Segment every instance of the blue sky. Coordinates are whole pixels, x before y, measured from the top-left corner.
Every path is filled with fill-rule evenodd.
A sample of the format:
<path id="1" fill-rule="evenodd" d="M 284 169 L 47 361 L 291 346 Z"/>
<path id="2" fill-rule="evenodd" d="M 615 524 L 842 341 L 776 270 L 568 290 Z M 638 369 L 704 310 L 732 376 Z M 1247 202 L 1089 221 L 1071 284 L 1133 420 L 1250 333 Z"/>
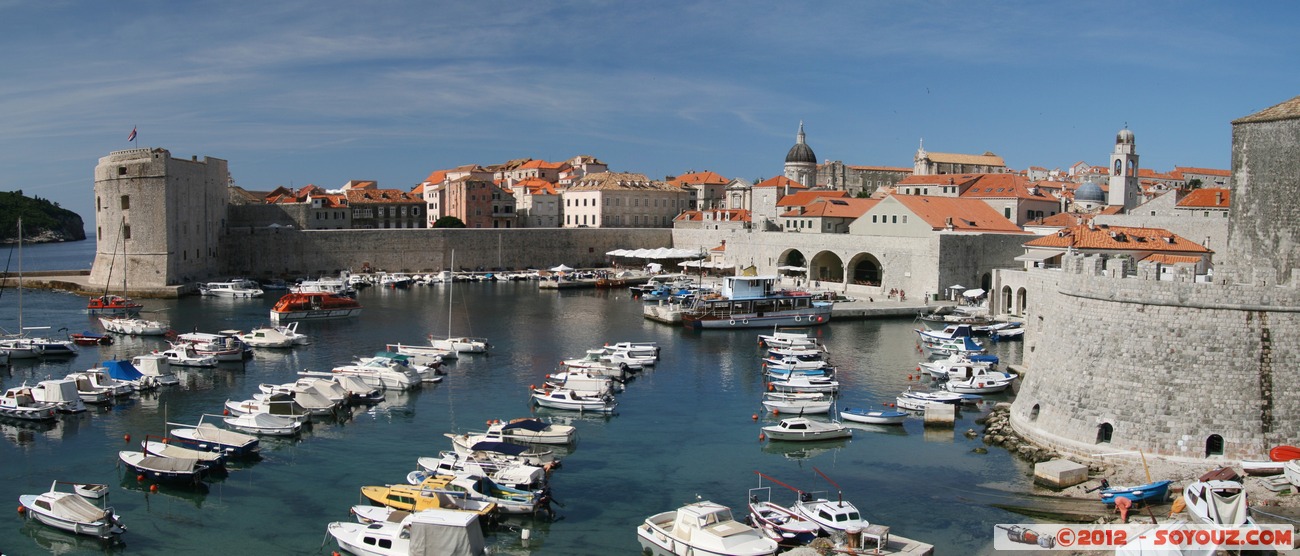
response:
<path id="1" fill-rule="evenodd" d="M 92 2 L 0 0 L 1 190 L 22 190 L 78 211 L 93 228 L 93 168 L 101 155 L 132 147 L 126 135 L 138 125 L 140 147 L 167 147 L 175 157 L 208 156 L 226 159 L 237 184 L 253 190 L 314 184 L 333 189 L 352 179 L 377 179 L 382 187 L 410 188 L 435 169 L 529 157 L 557 161 L 581 154 L 596 155 L 617 171 L 641 172 L 655 178 L 701 169 L 749 179 L 777 175 L 802 119 L 817 157 L 856 165 L 909 166 L 921 137 L 930 152 L 997 153 L 1013 168 L 1107 162 L 1115 132 L 1126 125 L 1135 131 L 1142 166 L 1162 171 L 1178 166 L 1230 167 L 1231 120 L 1300 95 L 1300 41 L 1293 36 L 1300 5 L 1286 2 L 779 2 L 471 1 Z"/>

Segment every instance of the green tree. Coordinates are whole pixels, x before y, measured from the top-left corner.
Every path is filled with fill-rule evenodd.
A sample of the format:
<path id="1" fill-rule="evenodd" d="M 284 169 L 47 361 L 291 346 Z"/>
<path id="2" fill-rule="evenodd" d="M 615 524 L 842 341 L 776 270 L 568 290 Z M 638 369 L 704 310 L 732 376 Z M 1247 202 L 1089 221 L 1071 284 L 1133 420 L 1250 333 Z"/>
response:
<path id="1" fill-rule="evenodd" d="M 464 222 L 455 216 L 444 216 L 435 221 L 432 227 L 435 228 L 465 228 L 466 226 Z"/>
<path id="2" fill-rule="evenodd" d="M 1187 182 L 1188 189 L 1197 189 L 1201 187 L 1203 183 L 1201 179 L 1193 178 Z"/>

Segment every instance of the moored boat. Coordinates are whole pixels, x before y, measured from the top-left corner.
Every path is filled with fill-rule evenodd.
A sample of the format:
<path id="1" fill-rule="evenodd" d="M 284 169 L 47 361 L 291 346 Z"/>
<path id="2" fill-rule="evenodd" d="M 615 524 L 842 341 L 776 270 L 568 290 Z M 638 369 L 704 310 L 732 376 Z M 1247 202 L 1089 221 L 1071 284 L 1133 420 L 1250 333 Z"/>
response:
<path id="1" fill-rule="evenodd" d="M 77 534 L 91 536 L 104 540 L 113 540 L 119 537 L 126 529 L 112 508 L 100 508 L 89 502 L 81 495 L 75 492 L 65 492 L 56 490 L 61 481 L 54 481 L 47 492 L 36 495 L 23 495 L 19 497 L 20 509 L 41 523 Z"/>
<path id="2" fill-rule="evenodd" d="M 494 437 L 507 441 L 537 444 L 556 444 L 561 445 L 573 443 L 576 430 L 573 426 L 546 422 L 535 418 L 517 418 L 506 422 L 498 421 L 490 424 L 485 435 L 490 441 Z"/>
<path id="3" fill-rule="evenodd" d="M 771 487 L 759 487 L 749 490 L 749 522 L 769 537 L 783 545 L 803 545 L 811 542 L 820 535 L 822 529 L 818 525 L 790 508 L 771 502 Z"/>
<path id="4" fill-rule="evenodd" d="M 197 286 L 201 295 L 206 296 L 236 298 L 251 298 L 260 297 L 265 293 L 257 282 L 245 279 L 235 279 L 230 281 L 201 283 Z"/>
<path id="5" fill-rule="evenodd" d="M 313 320 L 354 317 L 361 313 L 362 307 L 354 298 L 343 295 L 317 291 L 309 292 L 292 292 L 281 297 L 270 311 L 270 319 L 275 323 L 297 320 Z"/>
<path id="6" fill-rule="evenodd" d="M 816 300 L 813 295 L 806 292 L 773 289 L 779 277 L 775 276 L 726 276 L 721 293 L 697 297 L 692 305 L 682 312 L 682 324 L 692 328 L 762 328 L 780 326 L 814 326 L 830 322 L 832 303 Z"/>
<path id="7" fill-rule="evenodd" d="M 480 556 L 486 554 L 485 543 L 478 516 L 472 513 L 438 509 L 431 509 L 412 513 L 400 512 L 388 512 L 383 519 L 360 523 L 342 522 L 330 522 L 327 527 L 328 534 L 334 538 L 340 548 L 352 554 L 368 556 L 407 556 L 417 554 L 442 554 L 450 556 Z M 353 509 L 365 511 L 365 507 L 358 507 Z M 360 521 L 362 514 L 354 511 Z"/>
<path id="8" fill-rule="evenodd" d="M 169 458 L 154 456 L 138 451 L 119 451 L 119 458 L 127 468 L 136 474 L 143 475 L 148 479 L 162 483 L 181 485 L 199 485 L 202 478 L 206 476 L 209 466 L 196 460 L 183 458 Z"/>
<path id="9" fill-rule="evenodd" d="M 54 403 L 36 401 L 32 393 L 32 388 L 25 386 L 8 388 L 0 399 L 0 416 L 26 421 L 51 421 L 57 419 L 57 407 Z"/>
<path id="10" fill-rule="evenodd" d="M 86 411 L 86 407 L 78 392 L 76 380 L 68 378 L 54 379 L 41 381 L 31 388 L 31 395 L 36 401 L 54 404 L 57 411 L 64 413 L 77 413 Z"/>
<path id="11" fill-rule="evenodd" d="M 872 410 L 861 408 L 846 408 L 840 411 L 840 416 L 842 420 L 872 424 L 902 424 L 906 419 L 908 415 L 906 412 L 891 410 Z"/>
<path id="12" fill-rule="evenodd" d="M 801 417 L 796 417 L 781 420 L 777 425 L 763 426 L 762 430 L 770 440 L 793 441 L 817 441 L 852 437 L 852 431 L 841 423 L 816 421 Z"/>
<path id="13" fill-rule="evenodd" d="M 709 501 L 698 501 L 673 510 L 649 516 L 637 529 L 638 540 L 643 550 L 657 556 L 759 556 L 775 554 L 779 548 L 777 542 L 767 537 L 758 530 L 735 520 L 728 507 Z"/>
<path id="14" fill-rule="evenodd" d="M 778 414 L 791 414 L 798 415 L 828 413 L 833 403 L 833 399 L 829 394 L 814 392 L 769 392 L 765 394 L 761 403 L 766 410 Z"/>
<path id="15" fill-rule="evenodd" d="M 245 413 L 247 414 L 227 416 L 223 418 L 223 422 L 230 428 L 256 435 L 281 436 L 292 436 L 299 433 L 303 425 L 303 421 L 296 420 L 291 418 L 274 415 L 267 413 Z"/>
<path id="16" fill-rule="evenodd" d="M 187 448 L 223 453 L 229 458 L 241 458 L 255 456 L 259 446 L 259 441 L 257 437 L 220 428 L 202 421 L 207 416 L 203 416 L 197 425 L 181 425 L 168 423 L 179 427 L 170 430 L 170 435 L 178 442 Z"/>
<path id="17" fill-rule="evenodd" d="M 139 313 L 143 305 L 129 298 L 123 296 L 108 294 L 89 298 L 86 311 L 91 314 L 98 314 L 122 316 Z"/>
<path id="18" fill-rule="evenodd" d="M 572 390 L 565 388 L 558 388 L 549 390 L 533 391 L 532 396 L 537 406 L 583 412 L 611 413 L 617 409 L 617 400 L 612 396 L 592 397 L 584 396 Z"/>
<path id="19" fill-rule="evenodd" d="M 99 317 L 101 325 L 110 332 L 138 336 L 161 336 L 166 334 L 169 329 L 168 325 L 162 322 L 138 318 L 116 317 Z"/>
<path id="20" fill-rule="evenodd" d="M 1156 504 L 1162 503 L 1165 499 L 1172 480 L 1162 480 L 1146 484 L 1134 486 L 1108 486 L 1100 489 L 1101 501 L 1107 505 L 1114 505 L 1117 498 L 1126 498 L 1135 503 Z"/>
<path id="21" fill-rule="evenodd" d="M 90 331 L 85 331 L 78 333 L 73 333 L 69 335 L 73 342 L 78 345 L 111 345 L 114 341 L 112 336 L 97 333 Z"/>

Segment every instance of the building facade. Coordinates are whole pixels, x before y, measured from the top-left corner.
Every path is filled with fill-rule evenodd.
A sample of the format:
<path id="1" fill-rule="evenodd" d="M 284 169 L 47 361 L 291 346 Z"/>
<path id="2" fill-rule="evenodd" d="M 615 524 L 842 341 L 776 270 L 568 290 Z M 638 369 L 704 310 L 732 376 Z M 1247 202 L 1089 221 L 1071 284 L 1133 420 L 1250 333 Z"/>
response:
<path id="1" fill-rule="evenodd" d="M 562 193 L 564 222 L 563 227 L 641 228 L 656 227 L 671 227 L 677 215 L 688 208 L 691 195 L 684 189 L 648 179 L 644 174 L 603 172 L 586 176 Z"/>

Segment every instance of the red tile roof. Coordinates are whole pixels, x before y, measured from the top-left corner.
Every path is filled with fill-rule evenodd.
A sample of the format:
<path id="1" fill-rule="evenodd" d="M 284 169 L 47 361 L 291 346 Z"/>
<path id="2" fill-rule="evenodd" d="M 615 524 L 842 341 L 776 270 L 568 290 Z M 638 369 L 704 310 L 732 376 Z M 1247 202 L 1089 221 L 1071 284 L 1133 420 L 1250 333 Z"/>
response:
<path id="1" fill-rule="evenodd" d="M 784 217 L 809 217 L 844 218 L 855 219 L 860 217 L 881 201 L 880 199 L 845 198 L 822 198 L 801 206 L 780 215 Z"/>
<path id="2" fill-rule="evenodd" d="M 425 178 L 424 182 L 429 183 L 437 184 L 442 183 L 446 180 L 448 170 L 437 170 L 432 172 Z"/>
<path id="3" fill-rule="evenodd" d="M 954 231 L 975 232 L 1025 233 L 1022 229 L 1004 217 L 982 200 L 946 197 L 906 195 L 894 195 L 890 197 L 903 205 L 914 214 L 921 218 L 935 230 L 945 229 L 950 218 Z"/>
<path id="4" fill-rule="evenodd" d="M 1190 263 L 1195 264 L 1200 262 L 1202 258 L 1198 256 L 1176 255 L 1161 253 L 1153 253 L 1141 259 L 1144 262 L 1153 262 L 1163 264 L 1167 264 Z"/>
<path id="5" fill-rule="evenodd" d="M 669 181 L 668 183 L 679 186 L 694 185 L 725 185 L 730 183 L 730 180 L 713 171 L 702 171 L 683 174 Z"/>
<path id="6" fill-rule="evenodd" d="M 1176 206 L 1180 208 L 1207 208 L 1226 209 L 1230 207 L 1230 190 L 1226 188 L 1203 188 L 1192 190 L 1182 199 L 1177 202 Z"/>
<path id="7" fill-rule="evenodd" d="M 686 210 L 673 219 L 676 221 L 693 221 L 695 222 L 704 221 L 704 214 L 708 213 L 712 214 L 711 221 L 719 221 L 746 222 L 751 221 L 751 215 L 750 211 L 742 209 L 708 209 L 703 211 L 697 210 Z"/>
<path id="8" fill-rule="evenodd" d="M 410 203 L 423 202 L 422 198 L 400 190 L 392 189 L 353 189 L 345 192 L 348 203 L 353 205 L 360 204 L 391 203 Z"/>
<path id="9" fill-rule="evenodd" d="M 1176 171 L 1183 173 L 1190 173 L 1208 175 L 1217 176 L 1226 178 L 1231 177 L 1231 170 L 1189 167 L 1176 167 Z"/>
<path id="10" fill-rule="evenodd" d="M 777 207 L 786 207 L 807 205 L 821 198 L 844 198 L 848 197 L 847 191 L 835 190 L 817 190 L 815 191 L 801 191 L 784 196 L 779 199 L 776 204 Z"/>
<path id="11" fill-rule="evenodd" d="M 754 185 L 753 188 L 768 187 L 788 187 L 791 189 L 807 189 L 807 187 L 782 175 L 771 178 Z"/>
<path id="12" fill-rule="evenodd" d="M 1080 225 L 1062 229 L 1055 233 L 1025 243 L 1025 247 L 1049 247 L 1104 250 L 1153 251 L 1171 253 L 1212 253 L 1208 248 L 1176 235 L 1166 229 L 1099 225 L 1093 226 Z"/>

